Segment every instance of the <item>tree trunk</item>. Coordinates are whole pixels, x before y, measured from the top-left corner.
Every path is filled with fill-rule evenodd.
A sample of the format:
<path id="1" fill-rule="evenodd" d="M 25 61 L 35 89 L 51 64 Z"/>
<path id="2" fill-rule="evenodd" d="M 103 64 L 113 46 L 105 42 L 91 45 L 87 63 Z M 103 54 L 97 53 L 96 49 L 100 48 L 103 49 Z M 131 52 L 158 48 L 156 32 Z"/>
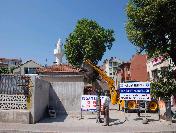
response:
<path id="1" fill-rule="evenodd" d="M 101 107 L 101 101 L 100 96 L 100 92 L 99 91 L 101 90 L 98 90 L 97 94 L 96 107 L 97 115 L 96 119 L 96 123 L 102 123 L 102 121 L 100 117 Z"/>
<path id="2" fill-rule="evenodd" d="M 171 109 L 171 101 L 170 100 L 166 100 L 165 103 L 166 111 L 166 115 L 165 113 L 166 119 L 167 121 L 171 121 L 172 122 Z"/>

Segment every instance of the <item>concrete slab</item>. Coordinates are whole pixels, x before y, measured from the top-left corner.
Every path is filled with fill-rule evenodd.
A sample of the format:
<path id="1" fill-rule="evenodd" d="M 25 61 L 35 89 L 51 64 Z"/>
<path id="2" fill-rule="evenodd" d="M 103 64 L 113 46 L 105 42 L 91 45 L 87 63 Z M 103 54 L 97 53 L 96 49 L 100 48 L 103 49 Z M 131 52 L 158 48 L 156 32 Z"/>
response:
<path id="1" fill-rule="evenodd" d="M 30 122 L 30 112 L 27 110 L 0 110 L 0 122 L 11 123 L 18 123 L 29 124 Z"/>

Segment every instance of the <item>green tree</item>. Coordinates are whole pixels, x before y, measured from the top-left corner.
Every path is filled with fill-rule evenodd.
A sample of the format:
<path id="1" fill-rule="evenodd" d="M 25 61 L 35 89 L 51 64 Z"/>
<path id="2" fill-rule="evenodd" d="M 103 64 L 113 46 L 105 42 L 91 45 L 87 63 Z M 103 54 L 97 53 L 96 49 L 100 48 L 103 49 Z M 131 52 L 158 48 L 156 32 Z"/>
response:
<path id="1" fill-rule="evenodd" d="M 80 67 L 85 59 L 89 59 L 95 64 L 97 64 L 102 58 L 106 50 L 106 48 L 111 49 L 112 45 L 112 44 L 115 40 L 114 35 L 114 31 L 111 29 L 106 29 L 100 26 L 96 21 L 90 20 L 84 18 L 80 20 L 79 19 L 76 26 L 74 30 L 68 37 L 64 46 L 65 50 L 66 57 L 69 63 L 73 65 L 73 66 Z"/>
<path id="2" fill-rule="evenodd" d="M 111 29 L 106 29 L 100 26 L 96 21 L 90 20 L 83 18 L 85 19 L 78 20 L 77 24 L 74 30 L 69 36 L 66 40 L 66 42 L 64 46 L 65 50 L 66 57 L 69 63 L 73 65 L 73 66 L 80 67 L 84 63 L 84 67 L 89 72 L 85 73 L 85 77 L 88 77 L 89 81 L 93 81 L 93 83 L 94 85 L 97 78 L 98 78 L 98 74 L 91 68 L 85 65 L 84 60 L 89 59 L 93 64 L 97 64 L 102 58 L 102 57 L 106 51 L 107 48 L 111 50 L 112 44 L 115 40 L 114 35 L 114 31 Z M 98 100 L 97 98 L 97 122 L 101 122 L 100 115 L 100 106 L 98 103 L 100 103 L 100 90 L 97 90 Z"/>
<path id="3" fill-rule="evenodd" d="M 9 74 L 10 73 L 8 68 L 6 67 L 0 67 L 0 74 Z"/>
<path id="4" fill-rule="evenodd" d="M 129 0 L 126 10 L 127 14 L 128 20 L 126 24 L 126 30 L 128 37 L 128 38 L 133 44 L 139 48 L 139 52 L 145 50 L 148 54 L 150 57 L 165 54 L 167 53 L 172 59 L 175 65 L 176 65 L 176 53 L 175 55 L 176 47 L 176 1 L 174 0 Z"/>
<path id="5" fill-rule="evenodd" d="M 126 10 L 127 14 L 128 20 L 126 24 L 126 30 L 128 38 L 133 44 L 139 48 L 139 52 L 143 51 L 144 50 L 149 56 L 150 57 L 156 57 L 160 55 L 167 55 L 171 58 L 175 65 L 176 65 L 176 53 L 175 55 L 176 48 L 176 37 L 175 39 L 176 33 L 176 13 L 175 15 L 176 9 L 176 1 L 174 0 L 129 0 Z M 152 93 L 154 96 L 163 98 L 168 104 L 169 103 L 171 95 L 174 94 L 176 89 L 174 77 L 173 70 L 168 68 L 167 72 L 161 72 L 156 82 L 152 83 Z M 166 114 L 170 114 L 171 111 L 166 110 Z M 166 106 L 170 106 L 171 105 L 167 104 Z"/>
<path id="6" fill-rule="evenodd" d="M 159 98 L 159 97 L 163 100 L 165 101 L 166 109 L 166 116 L 167 120 L 171 120 L 171 104 L 170 99 L 172 95 L 176 95 L 176 75 L 172 73 L 175 73 L 174 68 L 173 66 L 170 66 L 163 70 L 160 70 L 158 73 L 158 77 L 156 81 L 152 82 L 151 83 L 151 93 L 152 97 Z"/>

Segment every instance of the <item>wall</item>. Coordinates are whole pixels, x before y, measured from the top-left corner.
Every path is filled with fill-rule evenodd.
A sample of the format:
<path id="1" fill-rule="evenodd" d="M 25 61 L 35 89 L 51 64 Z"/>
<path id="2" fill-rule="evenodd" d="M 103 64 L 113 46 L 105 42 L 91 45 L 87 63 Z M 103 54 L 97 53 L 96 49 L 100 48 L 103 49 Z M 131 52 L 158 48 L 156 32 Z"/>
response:
<path id="1" fill-rule="evenodd" d="M 35 86 L 33 90 L 32 101 L 32 106 L 31 111 L 32 117 L 31 119 L 32 123 L 36 123 L 37 122 L 45 115 L 47 107 L 49 104 L 49 93 L 50 83 L 46 81 L 39 78 L 40 77 L 33 76 L 32 79 L 34 84 L 33 85 Z"/>
<path id="2" fill-rule="evenodd" d="M 28 85 L 28 80 L 26 77 L 18 75 L 0 75 L 0 122 L 5 122 L 10 123 L 8 122 L 19 123 L 23 123 L 27 124 L 30 123 L 30 110 L 27 110 L 27 105 L 26 100 L 27 102 L 27 97 L 29 90 Z M 24 87 L 21 87 L 22 86 Z"/>
<path id="3" fill-rule="evenodd" d="M 0 110 L 0 122 L 14 123 L 18 123 L 29 124 L 30 122 L 30 111 L 26 110 Z"/>
<path id="4" fill-rule="evenodd" d="M 50 95 L 49 104 L 52 106 L 54 106 L 57 112 L 57 114 L 78 114 L 80 113 L 81 97 L 81 96 L 83 93 L 84 86 L 83 77 L 82 75 L 58 75 L 52 76 L 42 76 L 41 78 L 50 82 L 51 83 L 50 90 Z"/>
<path id="5" fill-rule="evenodd" d="M 134 80 L 146 82 L 148 80 L 147 69 L 147 55 L 142 55 L 138 54 L 140 55 L 136 54 L 138 55 L 134 55 L 131 61 L 130 71 L 131 75 L 131 80 Z"/>

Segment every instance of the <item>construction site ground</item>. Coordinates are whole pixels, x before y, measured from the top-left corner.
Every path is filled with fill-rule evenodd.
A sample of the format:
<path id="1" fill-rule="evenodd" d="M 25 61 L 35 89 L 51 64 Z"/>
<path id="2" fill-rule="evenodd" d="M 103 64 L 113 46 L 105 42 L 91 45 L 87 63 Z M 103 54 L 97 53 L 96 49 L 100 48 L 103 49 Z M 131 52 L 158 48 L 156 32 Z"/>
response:
<path id="1" fill-rule="evenodd" d="M 159 120 L 158 114 L 156 113 L 146 113 L 148 114 L 143 113 L 142 112 L 141 117 L 138 117 L 136 113 L 125 113 L 121 111 L 117 111 L 116 109 L 111 108 L 110 113 L 110 125 L 108 126 L 102 126 L 105 124 L 101 123 L 96 123 L 96 113 L 91 113 L 87 114 L 83 113 L 83 116 L 81 120 L 81 115 L 68 115 L 56 116 L 58 117 L 54 119 L 48 118 L 46 118 L 35 124 L 28 124 L 6 123 L 0 123 L 0 132 L 3 133 L 96 133 L 115 133 L 113 132 L 120 133 L 124 133 L 122 132 L 131 133 L 176 133 L 176 123 L 167 122 L 163 120 Z M 149 120 L 148 124 L 143 124 L 142 121 L 145 117 Z M 101 115 L 102 121 L 103 119 L 103 115 Z"/>

